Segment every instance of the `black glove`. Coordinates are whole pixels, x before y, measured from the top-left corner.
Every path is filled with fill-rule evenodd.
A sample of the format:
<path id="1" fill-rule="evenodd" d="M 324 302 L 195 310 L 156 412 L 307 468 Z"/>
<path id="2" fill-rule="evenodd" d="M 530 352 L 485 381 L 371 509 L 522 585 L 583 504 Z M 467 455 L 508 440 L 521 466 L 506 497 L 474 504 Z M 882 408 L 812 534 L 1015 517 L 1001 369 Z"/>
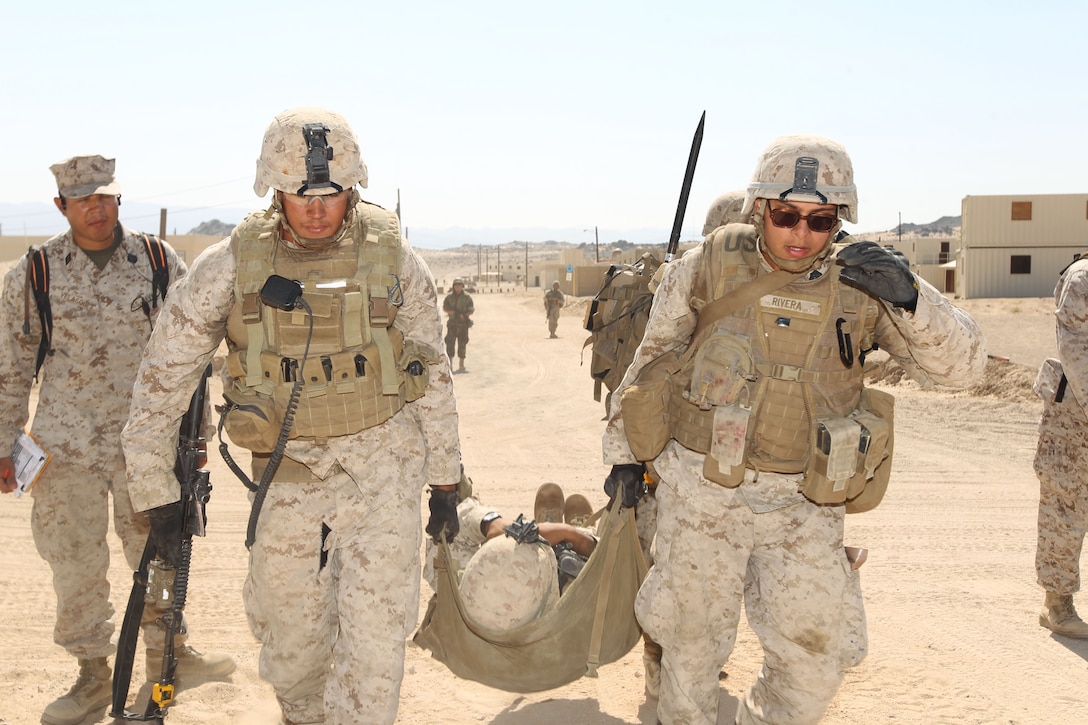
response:
<path id="1" fill-rule="evenodd" d="M 158 557 L 166 563 L 176 568 L 181 564 L 181 557 L 182 539 L 184 532 L 183 503 L 179 501 L 152 509 L 148 511 L 150 523 L 150 536 L 155 546 Z"/>
<path id="2" fill-rule="evenodd" d="M 915 311 L 918 297 L 918 284 L 902 254 L 897 254 L 873 242 L 861 241 L 843 247 L 838 254 L 838 261 L 845 267 L 840 274 L 840 279 L 851 286 L 910 311 Z"/>
<path id="3" fill-rule="evenodd" d="M 621 506 L 628 508 L 634 508 L 647 489 L 644 476 L 646 467 L 640 463 L 635 464 L 624 464 L 614 465 L 610 473 L 606 478 L 604 484 L 604 491 L 610 498 L 614 498 L 619 490 Z"/>
<path id="4" fill-rule="evenodd" d="M 447 491 L 432 487 L 430 492 L 429 507 L 430 515 L 424 531 L 431 536 L 435 543 L 439 543 L 439 538 L 444 526 L 446 533 L 446 541 L 451 542 L 459 531 L 459 522 L 457 508 L 460 498 L 456 490 Z"/>

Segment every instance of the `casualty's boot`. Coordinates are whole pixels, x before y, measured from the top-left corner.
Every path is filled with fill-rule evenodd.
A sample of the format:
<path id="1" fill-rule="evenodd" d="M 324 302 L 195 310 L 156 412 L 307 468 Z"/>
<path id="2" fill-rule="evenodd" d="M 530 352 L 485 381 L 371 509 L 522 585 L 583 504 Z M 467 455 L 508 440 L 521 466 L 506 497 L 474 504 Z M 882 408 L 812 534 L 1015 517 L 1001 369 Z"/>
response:
<path id="1" fill-rule="evenodd" d="M 230 656 L 222 653 L 212 653 L 204 654 L 187 645 L 175 646 L 174 655 L 178 662 L 175 671 L 175 679 L 180 680 L 186 678 L 206 680 L 211 679 L 218 679 L 230 674 L 235 670 L 236 664 Z M 148 648 L 146 652 L 146 680 L 151 681 L 158 681 L 162 671 L 163 651 Z"/>
<path id="2" fill-rule="evenodd" d="M 592 506 L 586 497 L 581 494 L 573 494 L 566 499 L 563 509 L 563 516 L 566 523 L 579 528 L 584 528 L 590 525 L 590 521 L 593 515 L 593 511 Z"/>
<path id="3" fill-rule="evenodd" d="M 1040 615 L 1039 620 L 1041 626 L 1063 636 L 1080 639 L 1088 639 L 1088 625 L 1078 615 L 1074 607 L 1071 595 L 1061 595 L 1047 590 L 1045 597 L 1044 608 Z"/>
<path id="4" fill-rule="evenodd" d="M 549 482 L 540 485 L 537 491 L 534 503 L 534 519 L 537 524 L 548 522 L 557 523 L 563 523 L 564 501 L 564 495 L 560 486 L 556 483 Z"/>
<path id="5" fill-rule="evenodd" d="M 66 694 L 48 705 L 42 715 L 41 722 L 50 725 L 75 725 L 81 722 L 90 714 L 111 704 L 112 700 L 112 673 L 105 657 L 80 660 L 80 673 L 76 682 Z"/>

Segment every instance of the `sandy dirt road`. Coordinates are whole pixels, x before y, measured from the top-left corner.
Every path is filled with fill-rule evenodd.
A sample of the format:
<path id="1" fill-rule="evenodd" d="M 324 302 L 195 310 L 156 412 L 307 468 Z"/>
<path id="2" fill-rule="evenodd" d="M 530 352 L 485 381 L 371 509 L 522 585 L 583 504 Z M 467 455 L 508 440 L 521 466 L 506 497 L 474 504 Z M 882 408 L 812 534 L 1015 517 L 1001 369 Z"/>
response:
<path id="1" fill-rule="evenodd" d="M 870 656 L 850 673 L 823 721 L 834 724 L 908 723 L 1017 724 L 1088 722 L 1088 643 L 1053 637 L 1036 623 L 1042 595 L 1033 578 L 1037 485 L 1031 466 L 1040 405 L 1021 396 L 982 397 L 921 391 L 909 384 L 893 387 L 898 399 L 895 473 L 886 500 L 876 511 L 847 519 L 847 542 L 871 550 L 862 572 L 870 636 Z M 558 340 L 548 340 L 540 290 L 477 295 L 466 374 L 455 376 L 465 466 L 485 502 L 507 513 L 530 512 L 538 483 L 552 480 L 602 506 L 601 482 L 607 471 L 600 458 L 603 405 L 594 401 L 587 368 L 580 365 L 584 300 L 573 300 L 560 321 Z M 196 646 L 231 651 L 240 664 L 230 681 L 206 683 L 181 691 L 166 722 L 185 724 L 278 722 L 272 691 L 257 675 L 257 647 L 245 623 L 240 591 L 246 568 L 245 533 L 248 505 L 244 490 L 214 453 L 208 538 L 195 542 L 193 582 L 187 610 Z M 410 645 L 398 723 L 416 725 L 597 723 L 611 725 L 655 722 L 653 703 L 644 698 L 640 648 L 601 670 L 600 677 L 543 693 L 518 696 L 457 679 L 422 651 Z M 0 500 L 0 668 L 0 725 L 36 724 L 45 705 L 68 688 L 75 674 L 72 660 L 52 642 L 54 598 L 48 568 L 37 556 L 29 531 L 30 500 L 7 496 Z M 976 313 L 994 351 L 1010 356 L 1015 363 L 1034 367 L 1054 346 L 1047 300 L 985 301 L 964 305 Z M 719 723 L 731 723 L 737 700 L 758 673 L 762 652 L 744 623 L 721 690 Z M 113 602 L 122 612 L 131 582 L 114 539 Z M 148 694 L 139 657 L 132 692 L 141 707 Z M 87 722 L 111 722 L 104 714 Z"/>

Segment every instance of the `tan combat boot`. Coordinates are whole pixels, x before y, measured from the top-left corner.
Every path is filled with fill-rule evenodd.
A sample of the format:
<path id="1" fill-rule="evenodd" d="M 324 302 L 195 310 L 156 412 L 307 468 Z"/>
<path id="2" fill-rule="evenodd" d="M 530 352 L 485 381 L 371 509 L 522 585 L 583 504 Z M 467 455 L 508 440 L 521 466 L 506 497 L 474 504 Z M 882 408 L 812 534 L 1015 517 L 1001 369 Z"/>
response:
<path id="1" fill-rule="evenodd" d="M 565 502 L 563 508 L 563 518 L 566 523 L 576 527 L 583 528 L 590 526 L 593 515 L 593 507 L 584 495 L 575 493 L 568 497 Z"/>
<path id="2" fill-rule="evenodd" d="M 465 372 L 466 368 L 465 369 L 464 358 L 462 357 L 457 360 L 459 360 L 459 364 L 456 372 Z"/>
<path id="3" fill-rule="evenodd" d="M 1044 608 L 1040 615 L 1039 620 L 1041 626 L 1063 636 L 1080 639 L 1088 639 L 1088 625 L 1078 615 L 1074 607 L 1071 595 L 1061 595 L 1047 590 L 1045 597 Z"/>
<path id="4" fill-rule="evenodd" d="M 42 715 L 41 722 L 50 725 L 75 725 L 81 722 L 90 714 L 111 704 L 112 700 L 112 673 L 105 657 L 92 659 L 80 659 L 80 672 L 76 682 L 66 694 L 48 705 Z"/>
<path id="5" fill-rule="evenodd" d="M 191 678 L 204 680 L 221 678 L 232 673 L 237 666 L 230 656 L 222 653 L 202 653 L 187 645 L 175 646 L 174 656 L 178 661 L 175 671 L 175 679 Z M 156 682 L 162 673 L 163 650 L 146 649 L 146 680 Z"/>
<path id="6" fill-rule="evenodd" d="M 537 524 L 548 522 L 562 522 L 564 510 L 564 494 L 561 487 L 552 481 L 539 485 L 534 502 L 534 519 Z"/>

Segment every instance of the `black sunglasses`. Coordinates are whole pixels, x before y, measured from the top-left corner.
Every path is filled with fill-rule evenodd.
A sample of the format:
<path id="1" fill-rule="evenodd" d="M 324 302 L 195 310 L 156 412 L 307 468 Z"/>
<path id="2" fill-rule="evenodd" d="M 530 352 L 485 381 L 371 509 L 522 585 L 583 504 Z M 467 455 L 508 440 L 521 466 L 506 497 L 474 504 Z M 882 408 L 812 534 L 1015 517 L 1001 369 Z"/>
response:
<path id="1" fill-rule="evenodd" d="M 838 222 L 837 216 L 823 214 L 803 215 L 793 210 L 782 208 L 770 208 L 769 213 L 772 223 L 776 226 L 782 228 L 793 228 L 802 220 L 806 221 L 810 230 L 816 233 L 823 233 L 830 232 Z"/>

